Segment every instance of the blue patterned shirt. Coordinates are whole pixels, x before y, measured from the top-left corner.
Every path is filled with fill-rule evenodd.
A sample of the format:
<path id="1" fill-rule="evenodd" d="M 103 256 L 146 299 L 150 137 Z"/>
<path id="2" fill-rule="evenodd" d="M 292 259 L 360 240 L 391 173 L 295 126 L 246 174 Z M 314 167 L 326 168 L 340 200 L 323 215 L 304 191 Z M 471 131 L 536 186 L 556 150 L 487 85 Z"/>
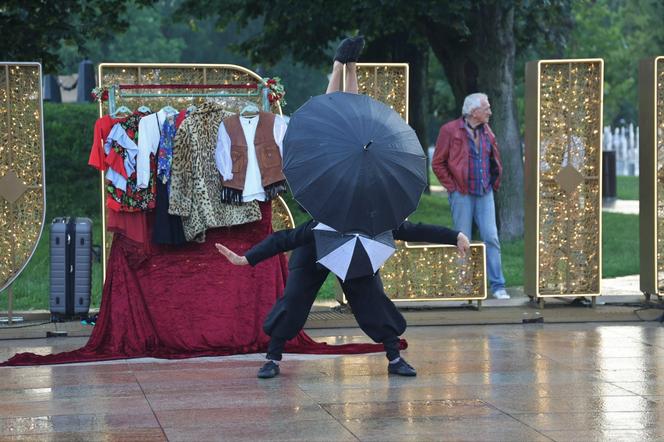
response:
<path id="1" fill-rule="evenodd" d="M 488 193 L 491 186 L 490 167 L 491 144 L 489 136 L 483 124 L 473 129 L 466 121 L 466 127 L 468 136 L 470 153 L 469 158 L 469 166 L 468 183 L 469 194 L 477 196 L 482 196 Z M 478 145 L 476 145 L 473 135 L 474 130 L 477 133 Z"/>

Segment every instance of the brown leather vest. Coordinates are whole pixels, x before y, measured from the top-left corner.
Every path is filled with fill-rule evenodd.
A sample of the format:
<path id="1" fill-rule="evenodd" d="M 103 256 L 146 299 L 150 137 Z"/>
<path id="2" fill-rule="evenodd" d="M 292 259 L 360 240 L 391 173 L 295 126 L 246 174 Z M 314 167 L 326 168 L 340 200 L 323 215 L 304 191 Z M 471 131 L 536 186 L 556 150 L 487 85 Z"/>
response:
<path id="1" fill-rule="evenodd" d="M 254 144 L 259 167 L 261 174 L 261 181 L 266 193 L 267 199 L 272 199 L 280 192 L 285 191 L 285 177 L 282 172 L 282 159 L 273 134 L 275 115 L 267 112 L 260 112 L 254 140 Z M 239 116 L 233 116 L 224 120 L 224 125 L 231 141 L 231 155 L 233 179 L 228 181 L 223 181 L 224 191 L 222 197 L 226 202 L 240 203 L 246 177 L 246 170 L 248 162 L 247 143 Z"/>

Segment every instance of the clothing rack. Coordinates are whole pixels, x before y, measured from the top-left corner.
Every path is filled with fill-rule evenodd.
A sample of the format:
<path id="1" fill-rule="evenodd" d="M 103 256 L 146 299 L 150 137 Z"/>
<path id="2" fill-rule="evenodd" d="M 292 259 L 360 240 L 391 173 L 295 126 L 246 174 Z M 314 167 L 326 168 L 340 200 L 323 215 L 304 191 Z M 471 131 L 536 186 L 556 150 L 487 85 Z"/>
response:
<path id="1" fill-rule="evenodd" d="M 270 103 L 268 97 L 269 88 L 261 83 L 244 83 L 242 84 L 122 84 L 114 85 L 109 88 L 109 113 L 112 114 L 116 111 L 116 101 L 118 97 L 137 98 L 164 97 L 255 97 L 261 96 L 263 111 L 270 112 Z M 164 93 L 120 93 L 121 90 L 134 90 L 141 89 L 145 90 L 156 89 L 255 89 L 255 92 L 212 92 Z"/>

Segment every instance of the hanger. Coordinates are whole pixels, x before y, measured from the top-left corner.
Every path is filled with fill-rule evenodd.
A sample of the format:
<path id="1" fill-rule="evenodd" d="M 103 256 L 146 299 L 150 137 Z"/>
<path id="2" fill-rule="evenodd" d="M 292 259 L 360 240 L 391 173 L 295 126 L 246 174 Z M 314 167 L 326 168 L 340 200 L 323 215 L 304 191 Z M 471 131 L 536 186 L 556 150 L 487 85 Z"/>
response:
<path id="1" fill-rule="evenodd" d="M 129 114 L 133 113 L 132 112 L 130 109 L 123 105 L 116 109 L 115 112 L 112 113 L 111 116 L 115 116 L 120 113 Z"/>
<path id="2" fill-rule="evenodd" d="M 240 115 L 246 117 L 255 116 L 259 113 L 259 109 L 257 105 L 253 103 L 249 103 L 241 110 Z"/>
<path id="3" fill-rule="evenodd" d="M 180 112 L 173 107 L 169 105 L 167 105 L 160 110 L 164 112 L 167 114 L 175 114 Z"/>
<path id="4" fill-rule="evenodd" d="M 138 112 L 145 113 L 151 113 L 151 109 L 149 107 L 145 106 L 140 106 L 137 110 Z"/>

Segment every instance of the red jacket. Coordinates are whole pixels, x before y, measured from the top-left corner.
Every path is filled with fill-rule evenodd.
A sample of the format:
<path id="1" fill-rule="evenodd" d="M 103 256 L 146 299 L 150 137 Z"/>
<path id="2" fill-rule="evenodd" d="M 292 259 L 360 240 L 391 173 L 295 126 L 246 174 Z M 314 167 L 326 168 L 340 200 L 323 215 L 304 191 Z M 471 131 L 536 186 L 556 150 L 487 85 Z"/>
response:
<path id="1" fill-rule="evenodd" d="M 432 161 L 433 172 L 448 192 L 459 191 L 463 194 L 468 194 L 469 156 L 470 158 L 468 135 L 464 119 L 460 118 L 444 124 L 441 128 L 438 136 Z M 502 173 L 502 165 L 499 151 L 495 136 L 487 123 L 486 127 L 492 147 L 490 157 L 490 170 L 491 182 L 494 190 L 498 190 Z"/>

